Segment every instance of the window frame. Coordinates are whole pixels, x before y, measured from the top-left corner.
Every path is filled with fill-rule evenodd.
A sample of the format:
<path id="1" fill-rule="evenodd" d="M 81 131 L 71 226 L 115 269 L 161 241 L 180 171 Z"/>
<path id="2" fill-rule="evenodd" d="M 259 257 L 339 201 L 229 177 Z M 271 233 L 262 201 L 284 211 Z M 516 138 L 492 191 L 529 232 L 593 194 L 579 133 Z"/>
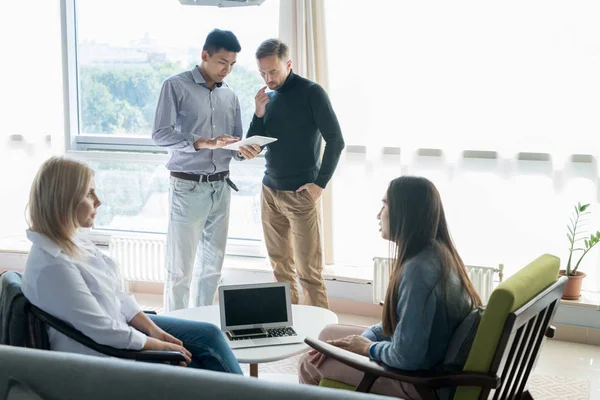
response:
<path id="1" fill-rule="evenodd" d="M 154 144 L 151 138 L 134 135 L 109 135 L 95 134 L 97 135 L 87 134 L 83 135 L 77 134 L 74 139 L 75 144 L 77 151 L 123 151 L 140 153 L 168 154 L 167 150 L 159 147 Z"/>

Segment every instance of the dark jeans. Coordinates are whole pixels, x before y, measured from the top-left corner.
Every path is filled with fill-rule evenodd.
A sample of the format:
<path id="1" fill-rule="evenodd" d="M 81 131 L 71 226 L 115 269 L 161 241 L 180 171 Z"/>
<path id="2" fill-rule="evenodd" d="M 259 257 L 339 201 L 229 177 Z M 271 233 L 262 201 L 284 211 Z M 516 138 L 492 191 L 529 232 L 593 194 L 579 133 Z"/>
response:
<path id="1" fill-rule="evenodd" d="M 187 367 L 239 374 L 243 374 L 238 362 L 237 361 L 219 328 L 213 324 L 155 315 L 148 315 L 156 325 L 168 333 L 182 341 L 185 348 L 191 352 L 192 356 L 192 361 Z"/>

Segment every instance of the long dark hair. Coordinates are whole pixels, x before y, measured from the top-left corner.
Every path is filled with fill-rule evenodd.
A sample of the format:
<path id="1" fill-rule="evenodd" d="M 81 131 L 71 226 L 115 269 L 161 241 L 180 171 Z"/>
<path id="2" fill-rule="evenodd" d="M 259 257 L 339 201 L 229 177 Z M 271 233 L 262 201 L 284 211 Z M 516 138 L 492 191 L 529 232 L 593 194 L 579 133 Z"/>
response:
<path id="1" fill-rule="evenodd" d="M 471 301 L 472 307 L 479 307 L 482 303 L 480 298 L 469 278 L 464 264 L 457 252 L 449 232 L 440 195 L 433 183 L 422 177 L 404 176 L 393 180 L 389 185 L 387 192 L 387 202 L 389 214 L 389 234 L 392 269 L 388 288 L 386 293 L 382 319 L 383 332 L 388 336 L 392 336 L 398 322 L 396 316 L 399 283 L 404 264 L 430 245 L 436 252 L 440 260 L 442 271 L 441 278 L 445 298 L 448 279 L 452 271 L 457 274 Z"/>

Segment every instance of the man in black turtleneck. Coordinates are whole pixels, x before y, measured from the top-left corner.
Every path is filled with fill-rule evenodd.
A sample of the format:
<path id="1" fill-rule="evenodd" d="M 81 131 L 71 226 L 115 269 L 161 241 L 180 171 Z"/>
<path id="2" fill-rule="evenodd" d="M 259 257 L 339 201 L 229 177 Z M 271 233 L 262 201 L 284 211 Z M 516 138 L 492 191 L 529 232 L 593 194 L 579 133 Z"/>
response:
<path id="1" fill-rule="evenodd" d="M 290 283 L 292 302 L 298 304 L 297 274 L 303 287 L 306 304 L 328 308 L 327 293 L 321 273 L 323 267 L 322 236 L 321 224 L 317 202 L 335 170 L 344 144 L 339 124 L 326 92 L 320 85 L 293 73 L 288 46 L 276 39 L 268 39 L 259 46 L 256 55 L 259 70 L 267 86 L 261 88 L 255 98 L 255 114 L 246 137 L 257 135 L 275 137 L 277 141 L 267 145 L 265 175 L 263 179 L 262 202 L 262 222 L 267 250 L 277 281 Z M 320 159 L 322 138 L 326 142 L 322 163 Z M 267 87 L 273 91 L 267 93 Z"/>

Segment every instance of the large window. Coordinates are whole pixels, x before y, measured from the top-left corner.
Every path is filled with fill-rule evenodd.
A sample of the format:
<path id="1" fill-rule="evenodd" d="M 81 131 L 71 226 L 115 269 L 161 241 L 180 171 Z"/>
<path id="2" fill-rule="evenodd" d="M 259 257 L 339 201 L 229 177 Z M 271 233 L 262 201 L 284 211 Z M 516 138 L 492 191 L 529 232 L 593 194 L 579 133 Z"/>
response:
<path id="1" fill-rule="evenodd" d="M 224 81 L 238 94 L 241 106 L 243 127 L 246 132 L 254 111 L 254 96 L 262 84 L 254 56 L 255 50 L 264 39 L 278 36 L 279 0 L 268 0 L 259 7 L 222 8 L 201 6 L 183 6 L 176 0 L 75 0 L 71 12 L 74 22 L 71 27 L 72 53 L 70 63 L 76 74 L 70 79 L 71 99 L 71 146 L 73 150 L 113 150 L 112 155 L 82 154 L 83 158 L 94 160 L 91 165 L 97 170 L 96 182 L 104 203 L 98 214 L 95 228 L 99 230 L 155 232 L 166 233 L 168 209 L 168 171 L 163 167 L 168 156 L 160 154 L 134 157 L 119 152 L 165 153 L 151 143 L 152 126 L 159 93 L 164 80 L 170 76 L 193 68 L 201 62 L 202 47 L 207 34 L 214 28 L 233 30 L 243 46 L 233 71 Z M 259 158 L 250 162 L 231 161 L 232 179 L 241 190 L 232 196 L 230 238 L 258 244 L 261 238 L 259 191 L 265 162 Z"/>
<path id="2" fill-rule="evenodd" d="M 238 57 L 238 62 L 226 82 L 237 94 L 241 103 L 243 123 L 246 129 L 253 113 L 255 92 L 261 87 L 262 81 L 257 71 L 254 52 L 262 40 L 278 36 L 278 0 L 269 0 L 259 7 L 224 8 L 201 6 L 184 6 L 175 0 L 75 0 L 79 125 L 77 133 L 81 135 L 141 136 L 150 138 L 158 95 L 163 82 L 168 77 L 192 68 L 200 63 L 202 48 L 206 35 L 215 28 L 232 30 L 241 42 L 242 50 Z"/>
<path id="3" fill-rule="evenodd" d="M 336 261 L 344 264 L 371 265 L 373 256 L 387 253 L 387 247 L 379 237 L 375 217 L 390 179 L 405 174 L 423 175 L 434 181 L 442 195 L 453 236 L 466 263 L 489 265 L 504 263 L 509 274 L 545 251 L 560 256 L 565 266 L 567 255 L 566 225 L 575 202 L 591 203 L 595 219 L 590 222 L 590 231 L 599 229 L 600 213 L 597 159 L 600 154 L 598 135 L 600 128 L 600 26 L 597 22 L 600 6 L 599 2 L 527 1 L 482 2 L 473 0 L 421 2 L 378 0 L 366 4 L 335 0 L 326 1 L 331 98 L 348 145 L 335 176 L 333 222 Z M 590 276 L 584 283 L 591 289 L 600 288 L 598 250 L 591 251 L 580 268 Z"/>

